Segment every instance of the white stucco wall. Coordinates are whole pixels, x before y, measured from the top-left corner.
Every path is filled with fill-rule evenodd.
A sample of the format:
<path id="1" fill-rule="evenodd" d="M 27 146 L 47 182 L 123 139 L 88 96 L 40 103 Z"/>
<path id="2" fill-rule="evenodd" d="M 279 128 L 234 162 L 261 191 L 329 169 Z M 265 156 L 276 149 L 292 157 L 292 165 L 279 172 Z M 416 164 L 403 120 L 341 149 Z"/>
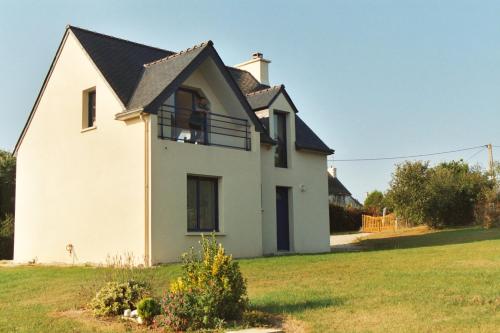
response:
<path id="1" fill-rule="evenodd" d="M 25 262 L 37 258 L 38 262 L 95 263 L 104 262 L 107 256 L 130 254 L 142 261 L 144 254 L 144 125 L 141 121 L 123 122 L 114 120 L 114 115 L 122 110 L 122 105 L 100 74 L 74 36 L 70 31 L 30 125 L 17 153 L 16 215 L 14 259 L 18 262 Z M 96 129 L 82 133 L 82 92 L 92 87 L 96 87 L 97 104 Z M 74 253 L 70 256 L 66 249 L 67 244 L 74 245 Z"/>
<path id="2" fill-rule="evenodd" d="M 325 252 L 329 251 L 329 231 L 328 190 L 326 170 L 327 166 L 327 156 L 295 149 L 295 120 L 293 110 L 281 93 L 269 108 L 271 136 L 273 129 L 273 114 L 274 110 L 288 113 L 287 122 L 287 128 L 288 144 L 287 148 L 288 160 L 288 168 L 278 168 L 274 166 L 274 148 L 262 147 L 261 151 L 262 169 L 263 219 L 263 250 L 264 254 L 276 253 L 277 249 L 276 200 L 276 186 L 290 187 L 289 202 L 290 251 L 300 253 Z M 304 191 L 301 190 L 300 186 L 304 186 Z"/>
<path id="3" fill-rule="evenodd" d="M 196 246 L 200 238 L 200 233 L 187 233 L 187 175 L 219 177 L 219 234 L 217 238 L 225 247 L 227 251 L 237 257 L 250 257 L 262 255 L 262 241 L 260 171 L 260 155 L 259 134 L 251 126 L 252 150 L 248 151 L 219 147 L 199 145 L 162 140 L 157 137 L 157 117 L 152 115 L 151 122 L 151 259 L 153 264 L 180 260 L 180 255 L 192 246 Z M 246 117 L 245 112 L 209 60 L 190 76 L 183 85 L 189 87 L 200 88 L 211 102 L 211 112 L 239 117 Z"/>

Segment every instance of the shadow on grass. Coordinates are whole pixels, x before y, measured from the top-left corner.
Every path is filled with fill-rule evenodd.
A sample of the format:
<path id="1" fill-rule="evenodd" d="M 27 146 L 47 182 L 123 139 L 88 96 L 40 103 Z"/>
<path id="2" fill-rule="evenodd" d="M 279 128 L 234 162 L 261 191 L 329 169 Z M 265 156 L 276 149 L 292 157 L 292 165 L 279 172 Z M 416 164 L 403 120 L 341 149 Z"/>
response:
<path id="1" fill-rule="evenodd" d="M 378 238 L 361 240 L 358 244 L 364 249 L 374 251 L 378 250 L 401 249 L 436 246 L 471 243 L 476 242 L 490 240 L 500 240 L 500 228 L 486 229 L 477 227 L 475 228 L 471 228 L 444 230 L 425 234 L 415 235 L 404 235 L 393 236 L 389 235 L 385 238 Z"/>
<path id="2" fill-rule="evenodd" d="M 263 301 L 262 303 L 256 304 L 251 306 L 252 309 L 268 313 L 281 314 L 285 313 L 288 314 L 292 314 L 302 312 L 306 310 L 312 310 L 320 308 L 324 308 L 328 307 L 337 306 L 344 304 L 344 300 L 342 298 L 330 297 L 322 297 L 320 298 L 307 300 L 301 300 L 296 302 L 292 301 L 274 301 L 276 300 Z"/>

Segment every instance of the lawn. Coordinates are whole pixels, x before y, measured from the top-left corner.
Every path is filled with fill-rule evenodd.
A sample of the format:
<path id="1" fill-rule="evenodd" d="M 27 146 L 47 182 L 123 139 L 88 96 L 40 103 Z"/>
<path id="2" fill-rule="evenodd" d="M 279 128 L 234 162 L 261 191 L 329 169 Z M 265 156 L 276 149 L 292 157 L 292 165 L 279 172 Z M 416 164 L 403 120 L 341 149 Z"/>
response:
<path id="1" fill-rule="evenodd" d="M 255 309 L 291 317 L 298 327 L 310 332 L 421 332 L 442 331 L 465 332 L 498 332 L 500 325 L 500 229 L 469 228 L 426 233 L 406 233 L 378 236 L 360 242 L 367 249 L 361 252 L 290 256 L 240 260 L 242 271 L 247 278 L 251 303 Z M 33 332 L 117 332 L 134 330 L 133 326 L 113 321 L 97 321 L 79 311 L 91 297 L 94 290 L 106 280 L 124 273 L 110 269 L 86 267 L 59 267 L 26 266 L 0 268 L 0 331 Z M 179 272 L 179 265 L 169 265 L 134 273 L 145 276 L 151 280 L 158 295 Z"/>

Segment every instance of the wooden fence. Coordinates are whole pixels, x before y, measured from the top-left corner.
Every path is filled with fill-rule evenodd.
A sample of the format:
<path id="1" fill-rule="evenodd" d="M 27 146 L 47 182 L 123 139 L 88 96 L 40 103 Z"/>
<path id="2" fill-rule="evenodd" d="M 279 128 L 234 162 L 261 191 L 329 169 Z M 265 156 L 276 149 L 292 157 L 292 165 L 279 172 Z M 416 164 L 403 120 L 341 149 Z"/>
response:
<path id="1" fill-rule="evenodd" d="M 376 216 L 362 215 L 362 232 L 375 232 L 390 231 L 394 231 L 398 229 L 398 222 L 396 216 L 392 213 L 384 216 Z"/>

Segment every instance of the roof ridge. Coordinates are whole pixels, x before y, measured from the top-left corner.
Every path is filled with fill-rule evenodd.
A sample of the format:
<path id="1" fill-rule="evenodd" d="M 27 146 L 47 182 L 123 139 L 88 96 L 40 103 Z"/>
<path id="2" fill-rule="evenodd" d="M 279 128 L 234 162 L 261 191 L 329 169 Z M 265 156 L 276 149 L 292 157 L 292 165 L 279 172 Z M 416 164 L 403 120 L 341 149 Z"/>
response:
<path id="1" fill-rule="evenodd" d="M 280 85 L 271 86 L 271 87 L 260 90 L 259 90 L 252 92 L 246 94 L 246 96 L 250 96 L 255 95 L 257 94 L 266 92 L 270 90 L 280 88 L 278 89 L 284 88 L 284 85 L 282 84 L 278 84 Z"/>
<path id="2" fill-rule="evenodd" d="M 208 45 L 213 45 L 213 42 L 210 40 L 203 42 L 178 52 L 168 56 L 143 65 L 144 67 L 148 67 L 168 60 L 195 50 Z"/>
<path id="3" fill-rule="evenodd" d="M 69 29 L 75 29 L 83 31 L 97 35 L 107 38 L 116 40 L 140 46 L 158 50 L 175 54 L 175 52 L 157 47 L 144 44 L 117 37 L 90 30 L 75 26 L 71 25 L 67 25 L 66 28 Z"/>

